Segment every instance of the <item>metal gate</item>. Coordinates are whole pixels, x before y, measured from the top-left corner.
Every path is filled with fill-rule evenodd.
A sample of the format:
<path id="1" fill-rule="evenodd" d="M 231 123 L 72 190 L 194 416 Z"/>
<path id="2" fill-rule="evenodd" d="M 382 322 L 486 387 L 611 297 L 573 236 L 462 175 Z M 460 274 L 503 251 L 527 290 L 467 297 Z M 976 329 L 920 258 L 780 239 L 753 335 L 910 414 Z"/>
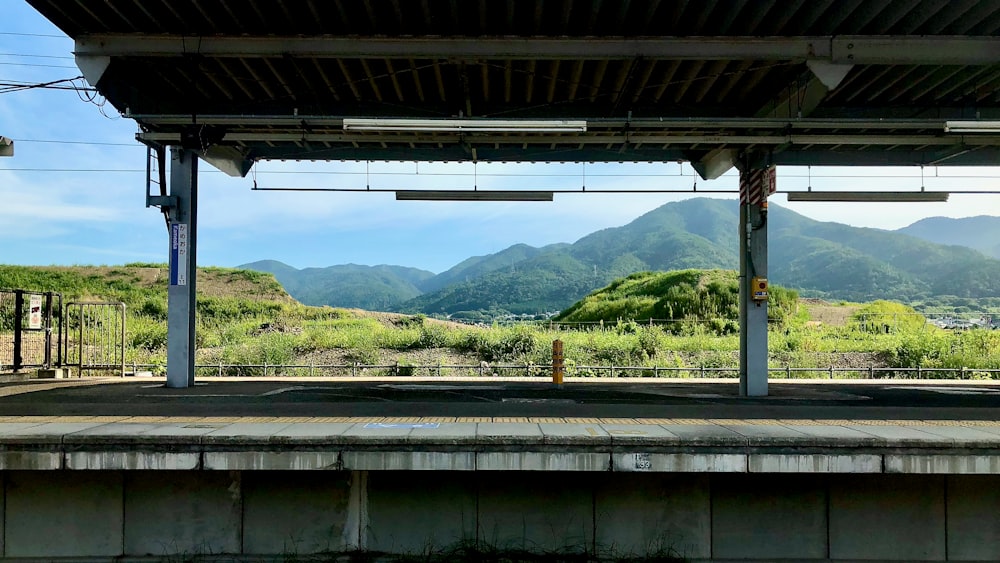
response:
<path id="1" fill-rule="evenodd" d="M 120 302 L 71 302 L 66 305 L 65 322 L 65 366 L 78 369 L 78 375 L 92 374 L 125 376 L 125 340 L 126 328 L 125 305 Z"/>
<path id="2" fill-rule="evenodd" d="M 41 368 L 46 369 L 63 364 L 60 343 L 62 336 L 62 324 L 61 320 L 62 300 L 61 294 L 53 292 L 39 292 L 23 290 L 0 290 L 0 372 L 9 371 L 17 372 L 26 368 Z M 53 329 L 58 331 L 57 338 L 53 340 L 52 335 Z"/>

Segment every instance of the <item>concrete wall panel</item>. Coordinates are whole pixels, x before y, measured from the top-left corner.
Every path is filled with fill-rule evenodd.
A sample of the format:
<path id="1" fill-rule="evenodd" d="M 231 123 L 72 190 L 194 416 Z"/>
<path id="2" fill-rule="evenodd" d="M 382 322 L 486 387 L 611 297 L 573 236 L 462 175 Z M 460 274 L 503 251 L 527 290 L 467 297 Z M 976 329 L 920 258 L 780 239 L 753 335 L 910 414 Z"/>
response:
<path id="1" fill-rule="evenodd" d="M 919 560 L 924 561 L 943 560 L 945 556 L 945 522 L 944 477 L 909 475 L 855 475 L 851 476 L 832 476 L 830 482 L 830 554 L 833 559 Z"/>
<path id="2" fill-rule="evenodd" d="M 238 484 L 226 472 L 134 471 L 125 473 L 125 554 L 139 556 L 167 556 L 181 554 L 191 556 L 240 553 L 241 503 Z"/>
<path id="3" fill-rule="evenodd" d="M 123 539 L 123 478 L 120 472 L 28 472 L 14 471 L 7 473 L 6 523 L 5 528 L 5 556 L 10 557 L 117 556 L 122 555 Z"/>
<path id="4" fill-rule="evenodd" d="M 761 475 L 712 477 L 712 553 L 715 558 L 778 559 L 800 559 L 825 558 L 827 553 L 826 491 L 822 478 L 809 476 L 767 474 Z"/>
<path id="5" fill-rule="evenodd" d="M 250 471 L 242 473 L 244 522 L 244 554 L 280 554 L 291 556 L 343 549 L 343 537 L 350 489 L 348 473 L 329 471 Z"/>
<path id="6" fill-rule="evenodd" d="M 599 550 L 609 555 L 620 556 L 630 555 L 643 556 L 648 554 L 672 552 L 680 556 L 693 559 L 709 557 L 711 536 L 709 480 L 707 475 L 689 474 L 644 474 L 610 475 L 605 473 L 596 475 L 598 482 L 596 490 L 596 542 Z"/>
<path id="7" fill-rule="evenodd" d="M 527 549 L 539 551 L 555 551 L 571 546 L 577 548 L 592 545 L 593 535 L 593 473 L 572 472 L 563 474 L 544 472 L 535 473 L 514 472 L 490 474 L 478 472 L 479 492 L 479 539 L 484 545 L 504 549 Z"/>
<path id="8" fill-rule="evenodd" d="M 474 541 L 476 537 L 476 475 L 462 472 L 425 472 L 389 471 L 391 472 L 369 472 L 368 489 L 368 512 L 369 520 L 367 546 L 370 550 L 417 554 L 443 550 L 455 547 L 462 543 Z"/>
<path id="9" fill-rule="evenodd" d="M 955 560 L 982 561 L 1000 561 L 1000 475 L 988 476 L 951 476 L 947 478 L 947 509 L 948 559 Z"/>

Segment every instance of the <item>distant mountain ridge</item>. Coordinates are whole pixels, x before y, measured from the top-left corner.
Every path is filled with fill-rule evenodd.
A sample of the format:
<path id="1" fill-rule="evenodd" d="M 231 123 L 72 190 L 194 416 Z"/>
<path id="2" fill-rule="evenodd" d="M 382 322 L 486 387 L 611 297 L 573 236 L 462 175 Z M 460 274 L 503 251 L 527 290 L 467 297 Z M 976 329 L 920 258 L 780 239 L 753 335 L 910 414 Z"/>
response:
<path id="1" fill-rule="evenodd" d="M 976 216 L 965 218 L 930 217 L 916 222 L 897 231 L 898 232 L 940 244 L 963 246 L 975 249 L 991 257 L 1000 259 L 1000 217 L 988 216 Z"/>
<path id="2" fill-rule="evenodd" d="M 286 291 L 302 303 L 309 305 L 331 305 L 340 307 L 387 311 L 427 291 L 426 282 L 434 277 L 434 272 L 413 268 L 389 265 L 369 266 L 351 264 L 332 266 L 324 268 L 306 268 L 300 270 L 276 260 L 265 260 L 239 266 L 240 268 L 271 273 L 285 287 Z"/>
<path id="3" fill-rule="evenodd" d="M 620 227 L 598 230 L 571 244 L 559 244 L 538 248 L 520 243 L 494 254 L 470 258 L 437 275 L 414 268 L 351 265 L 299 270 L 268 260 L 244 266 L 273 273 L 292 295 L 304 303 L 470 317 L 515 313 L 531 314 L 558 311 L 614 280 L 636 272 L 694 269 L 736 269 L 739 263 L 737 248 L 738 205 L 735 201 L 698 198 L 663 205 Z M 808 296 L 863 301 L 882 298 L 910 300 L 939 294 L 975 298 L 1000 295 L 1000 261 L 970 248 L 938 244 L 901 232 L 853 227 L 837 223 L 816 221 L 774 204 L 769 207 L 769 279 Z"/>

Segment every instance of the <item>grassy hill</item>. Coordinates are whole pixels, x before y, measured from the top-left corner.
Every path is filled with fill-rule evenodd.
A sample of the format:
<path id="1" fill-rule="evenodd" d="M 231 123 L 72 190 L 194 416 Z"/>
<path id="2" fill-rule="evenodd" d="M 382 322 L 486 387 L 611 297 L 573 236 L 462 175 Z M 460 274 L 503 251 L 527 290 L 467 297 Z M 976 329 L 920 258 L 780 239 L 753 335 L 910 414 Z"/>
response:
<path id="1" fill-rule="evenodd" d="M 146 302 L 161 301 L 165 308 L 169 271 L 166 264 L 152 264 L 142 263 L 119 266 L 24 266 L 0 265 L 0 287 L 4 288 L 61 292 L 65 301 L 86 299 L 122 301 L 131 309 L 140 309 Z M 199 299 L 241 299 L 291 304 L 296 303 L 272 275 L 239 269 L 204 267 L 198 269 L 197 284 Z"/>
<path id="2" fill-rule="evenodd" d="M 555 320 L 570 323 L 611 323 L 622 320 L 675 319 L 686 321 L 668 324 L 667 329 L 678 333 L 699 322 L 719 333 L 738 333 L 739 299 L 738 272 L 726 270 L 697 270 L 691 269 L 671 272 L 641 272 L 617 280 L 605 287 L 590 294 L 561 313 Z M 797 293 L 777 286 L 770 286 L 768 318 L 779 325 L 797 312 Z"/>

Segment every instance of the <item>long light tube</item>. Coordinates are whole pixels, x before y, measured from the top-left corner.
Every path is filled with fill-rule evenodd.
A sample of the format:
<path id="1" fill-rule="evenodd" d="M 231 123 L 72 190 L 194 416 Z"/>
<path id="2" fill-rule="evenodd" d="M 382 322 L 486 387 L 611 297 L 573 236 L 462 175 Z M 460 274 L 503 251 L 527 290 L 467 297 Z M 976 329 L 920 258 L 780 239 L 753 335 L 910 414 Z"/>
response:
<path id="1" fill-rule="evenodd" d="M 788 202 L 946 202 L 949 196 L 949 192 L 853 192 L 831 191 L 799 191 L 786 193 Z"/>
<path id="2" fill-rule="evenodd" d="M 944 129 L 945 133 L 991 133 L 995 134 L 1000 133 L 1000 121 L 946 121 Z"/>
<path id="3" fill-rule="evenodd" d="M 396 190 L 396 200 L 403 201 L 553 201 L 553 192 L 549 191 L 486 190 L 481 191 L 471 190 Z"/>
<path id="4" fill-rule="evenodd" d="M 502 120 L 480 119 L 393 119 L 371 118 L 344 118 L 342 128 L 346 131 L 396 132 L 519 132 L 552 133 L 587 132 L 587 121 L 547 120 Z"/>

